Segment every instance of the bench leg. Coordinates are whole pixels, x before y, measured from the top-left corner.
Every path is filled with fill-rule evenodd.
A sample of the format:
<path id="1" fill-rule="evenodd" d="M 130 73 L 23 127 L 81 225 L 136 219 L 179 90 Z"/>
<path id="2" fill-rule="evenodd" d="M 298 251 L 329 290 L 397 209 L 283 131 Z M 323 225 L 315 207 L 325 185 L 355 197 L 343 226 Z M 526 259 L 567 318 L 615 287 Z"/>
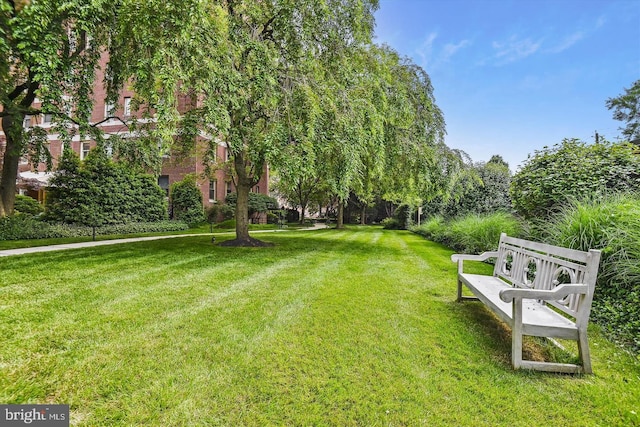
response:
<path id="1" fill-rule="evenodd" d="M 590 357 L 590 352 L 588 343 L 587 334 L 586 330 L 584 328 L 579 331 L 578 349 L 579 347 L 579 354 L 582 364 L 584 374 L 592 374 L 592 369 Z"/>
<path id="2" fill-rule="evenodd" d="M 458 279 L 457 286 L 457 302 L 461 302 L 462 300 L 462 283 L 460 279 Z"/>
<path id="3" fill-rule="evenodd" d="M 522 298 L 515 298 L 513 302 L 513 307 L 512 316 L 513 320 L 512 325 L 512 364 L 515 369 L 519 369 L 522 365 L 522 346 L 523 342 L 522 327 Z"/>

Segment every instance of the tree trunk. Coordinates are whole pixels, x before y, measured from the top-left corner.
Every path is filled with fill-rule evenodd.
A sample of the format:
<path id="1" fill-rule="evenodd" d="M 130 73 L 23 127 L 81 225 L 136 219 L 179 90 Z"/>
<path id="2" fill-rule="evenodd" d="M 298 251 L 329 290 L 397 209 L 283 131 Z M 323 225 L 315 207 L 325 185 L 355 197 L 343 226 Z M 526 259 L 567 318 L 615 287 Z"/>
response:
<path id="1" fill-rule="evenodd" d="M 249 197 L 250 187 L 239 182 L 236 188 L 237 196 L 236 209 L 235 213 L 236 221 L 236 239 L 242 241 L 250 241 L 249 230 L 248 199 Z"/>
<path id="2" fill-rule="evenodd" d="M 236 186 L 237 198 L 235 211 L 236 227 L 236 239 L 225 241 L 219 245 L 226 246 L 256 247 L 263 246 L 271 246 L 273 245 L 250 237 L 249 232 L 249 193 L 251 188 L 254 184 L 254 176 L 249 176 L 243 155 L 240 153 L 234 157 L 234 167 L 237 179 Z"/>
<path id="3" fill-rule="evenodd" d="M 2 117 L 2 128 L 4 132 L 6 140 L 6 145 L 3 158 L 2 174 L 0 180 L 0 217 L 12 215 L 14 211 L 16 188 L 16 182 L 18 174 L 18 168 L 20 156 L 20 151 L 11 133 L 10 129 L 13 124 L 13 117 L 9 116 Z"/>
<path id="4" fill-rule="evenodd" d="M 340 201 L 339 200 L 338 208 L 337 219 L 337 223 L 336 228 L 339 229 L 343 229 L 344 227 L 344 202 Z"/>
<path id="5" fill-rule="evenodd" d="M 360 222 L 361 225 L 366 225 L 366 205 L 363 205 L 361 209 Z"/>
<path id="6" fill-rule="evenodd" d="M 301 206 L 301 212 L 299 224 L 302 225 L 304 224 L 306 210 L 306 206 Z"/>

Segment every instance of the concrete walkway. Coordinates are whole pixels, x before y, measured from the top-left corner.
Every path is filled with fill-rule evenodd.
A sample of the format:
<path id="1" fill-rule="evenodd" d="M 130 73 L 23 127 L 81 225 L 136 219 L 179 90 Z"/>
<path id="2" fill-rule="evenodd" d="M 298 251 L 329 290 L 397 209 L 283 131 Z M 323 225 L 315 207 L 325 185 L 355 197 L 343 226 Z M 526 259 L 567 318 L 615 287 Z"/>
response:
<path id="1" fill-rule="evenodd" d="M 179 235 L 153 236 L 148 237 L 130 238 L 118 239 L 112 240 L 94 241 L 74 243 L 56 245 L 32 247 L 4 250 L 0 251 L 0 257 L 33 253 L 46 252 L 62 250 L 111 245 L 125 243 L 173 238 L 195 236 L 201 236 L 204 234 L 183 234 Z"/>
<path id="2" fill-rule="evenodd" d="M 157 240 L 183 237 L 206 236 L 230 234 L 234 232 L 222 232 L 224 233 L 206 234 L 186 234 L 142 237 L 134 238 L 127 238 L 111 240 L 93 241 L 45 246 L 41 246 L 4 250 L 0 250 L 0 257 L 53 251 L 91 247 L 110 245 L 135 242 Z M 315 224 L 312 228 L 298 229 L 299 231 L 306 230 L 315 230 L 327 227 L 323 224 Z M 250 234 L 281 231 L 286 231 L 286 229 L 278 230 L 259 230 L 251 231 Z"/>

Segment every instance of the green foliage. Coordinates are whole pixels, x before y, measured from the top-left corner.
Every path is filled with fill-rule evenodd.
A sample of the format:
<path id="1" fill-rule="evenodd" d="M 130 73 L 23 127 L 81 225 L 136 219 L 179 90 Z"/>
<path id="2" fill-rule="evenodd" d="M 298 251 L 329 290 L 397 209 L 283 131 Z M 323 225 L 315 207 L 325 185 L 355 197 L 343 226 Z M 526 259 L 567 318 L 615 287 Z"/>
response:
<path id="1" fill-rule="evenodd" d="M 439 217 L 432 218 L 419 227 L 413 227 L 412 230 L 430 239 L 446 245 L 459 252 L 478 254 L 487 251 L 496 250 L 502 232 L 517 237 L 523 235 L 524 227 L 520 221 L 511 215 L 503 212 L 498 212 L 493 214 L 485 215 L 471 214 L 445 222 Z"/>
<path id="2" fill-rule="evenodd" d="M 640 153 L 638 147 L 628 143 L 612 143 L 606 142 L 590 145 L 575 139 L 565 139 L 562 143 L 551 148 L 546 147 L 528 158 L 524 165 L 512 179 L 511 193 L 514 209 L 525 218 L 538 218 L 543 219 L 560 210 L 565 203 L 571 199 L 600 194 L 601 195 L 613 192 L 640 190 Z"/>
<path id="3" fill-rule="evenodd" d="M 544 229 L 546 240 L 554 244 L 581 250 L 599 249 L 603 251 L 595 294 L 593 317 L 600 324 L 617 340 L 640 352 L 640 195 L 622 194 L 606 197 L 602 199 L 593 198 L 571 203 L 549 221 Z"/>
<path id="4" fill-rule="evenodd" d="M 487 163 L 482 162 L 467 166 L 467 173 L 461 173 L 455 184 L 455 188 L 432 201 L 426 205 L 424 210 L 431 215 L 442 215 L 449 218 L 470 214 L 486 215 L 498 211 L 511 212 L 511 200 L 509 194 L 511 175 L 508 164 L 497 154 Z"/>
<path id="5" fill-rule="evenodd" d="M 396 218 L 392 218 L 388 217 L 389 218 L 385 218 L 381 221 L 381 225 L 382 225 L 384 229 L 389 229 L 394 230 L 401 229 L 400 223 L 399 222 Z"/>
<path id="6" fill-rule="evenodd" d="M 15 211 L 21 214 L 31 215 L 33 216 L 41 213 L 45 210 L 40 203 L 36 200 L 30 197 L 22 195 L 17 195 L 15 201 L 14 207 Z"/>
<path id="7" fill-rule="evenodd" d="M 190 225 L 196 225 L 205 221 L 202 198 L 202 194 L 197 184 L 195 175 L 190 174 L 185 176 L 182 181 L 176 182 L 171 185 L 169 194 L 173 218 L 177 220 L 185 222 Z"/>
<path id="8" fill-rule="evenodd" d="M 167 213 L 165 195 L 152 176 L 136 173 L 124 164 L 113 162 L 100 146 L 90 152 L 83 164 L 71 149 L 66 149 L 60 161 L 57 171 L 49 184 L 45 215 L 48 221 L 100 227 L 109 224 L 122 224 L 134 222 L 152 222 L 166 219 Z"/>
<path id="9" fill-rule="evenodd" d="M 116 103 L 121 89 L 125 86 L 136 93 L 132 107 L 145 106 L 134 115 L 149 117 L 153 114 L 155 120 L 138 122 L 135 117 L 119 117 L 130 132 L 127 138 L 114 137 L 111 141 L 114 154 L 123 162 L 144 166 L 146 171 L 160 166 L 162 157 L 174 143 L 178 118 L 179 84 L 188 86 L 212 54 L 203 47 L 214 45 L 220 31 L 226 30 L 220 23 L 219 5 L 197 0 L 185 0 L 179 3 L 156 0 L 124 0 L 102 1 L 66 0 L 11 1 L 1 0 L 0 6 L 0 115 L 9 150 L 4 160 L 13 167 L 6 169 L 0 187 L 0 216 L 12 213 L 15 173 L 20 156 L 28 157 L 31 162 L 46 161 L 50 165 L 46 131 L 36 127 L 25 131 L 21 126 L 26 115 L 53 114 L 52 130 L 67 145 L 77 136 L 88 137 L 97 141 L 103 140 L 102 130 L 90 120 L 95 98 L 93 91 L 99 61 L 104 53 L 110 57 L 103 74 L 108 103 Z M 37 96 L 41 105 L 36 109 L 33 104 Z"/>
<path id="10" fill-rule="evenodd" d="M 625 93 L 615 98 L 610 98 L 605 102 L 608 109 L 613 110 L 613 118 L 626 123 L 625 127 L 621 128 L 623 136 L 629 141 L 640 139 L 640 79 L 635 81 L 629 89 L 625 89 Z"/>
<path id="11" fill-rule="evenodd" d="M 205 212 L 206 219 L 208 223 L 212 224 L 218 221 L 222 221 L 232 219 L 234 216 L 234 207 L 227 204 L 219 204 L 217 203 L 208 207 Z"/>
<path id="12" fill-rule="evenodd" d="M 252 215 L 256 213 L 265 213 L 270 210 L 276 210 L 279 208 L 277 200 L 274 198 L 264 194 L 251 192 L 249 195 L 249 215 Z M 225 199 L 225 203 L 231 207 L 235 207 L 237 200 L 237 193 L 234 192 L 227 195 Z"/>
<path id="13" fill-rule="evenodd" d="M 92 236 L 94 231 L 93 227 L 86 226 L 46 222 L 35 218 L 23 215 L 16 215 L 16 216 L 0 218 L 0 240 L 22 240 L 56 238 L 84 237 Z M 188 228 L 187 224 L 177 221 L 165 221 L 167 220 L 147 223 L 136 223 L 105 225 L 95 229 L 95 235 L 114 235 L 140 233 L 165 232 L 185 230 Z"/>
<path id="14" fill-rule="evenodd" d="M 420 226 L 412 226 L 411 231 L 416 233 L 430 240 L 437 242 L 444 242 L 444 238 L 443 235 L 446 231 L 445 221 L 443 217 L 437 215 L 429 218 L 422 222 Z"/>
<path id="15" fill-rule="evenodd" d="M 400 229 L 408 229 L 412 226 L 414 222 L 414 218 L 416 211 L 414 207 L 408 204 L 402 204 L 397 207 L 394 213 L 393 217 L 397 222 Z"/>
<path id="16" fill-rule="evenodd" d="M 215 228 L 218 229 L 235 229 L 236 225 L 236 223 L 235 219 L 228 219 L 216 224 Z"/>

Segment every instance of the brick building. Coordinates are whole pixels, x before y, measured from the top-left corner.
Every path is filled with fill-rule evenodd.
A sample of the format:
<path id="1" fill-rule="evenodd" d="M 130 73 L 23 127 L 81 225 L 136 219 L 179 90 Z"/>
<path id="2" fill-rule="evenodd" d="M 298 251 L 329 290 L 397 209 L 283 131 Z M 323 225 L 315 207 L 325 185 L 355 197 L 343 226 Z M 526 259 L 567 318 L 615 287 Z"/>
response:
<path id="1" fill-rule="evenodd" d="M 203 157 L 196 148 L 196 153 L 187 159 L 179 160 L 174 156 L 165 157 L 162 170 L 158 178 L 158 184 L 168 193 L 171 184 L 181 180 L 188 174 L 196 174 L 197 182 L 202 194 L 204 206 L 209 206 L 215 203 L 223 203 L 227 194 L 235 191 L 230 174 L 226 168 L 217 169 L 213 176 L 205 176 L 204 171 Z M 114 116 L 126 119 L 141 117 L 130 107 L 134 95 L 132 91 L 122 90 L 116 105 L 106 105 L 106 91 L 103 84 L 103 70 L 107 60 L 106 55 L 102 60 L 102 69 L 97 70 L 93 94 L 94 104 L 90 121 L 102 130 L 107 136 L 116 134 L 125 137 L 129 134 L 128 128 L 120 120 L 107 118 Z M 35 171 L 26 159 L 19 164 L 18 189 L 20 193 L 28 195 L 44 203 L 45 199 L 45 188 L 50 174 L 46 172 L 46 165 L 40 163 Z M 90 139 L 82 139 L 76 134 L 71 143 L 71 147 L 82 160 L 97 143 Z M 53 132 L 49 132 L 48 149 L 53 158 L 54 170 L 63 151 L 63 144 Z M 37 116 L 28 116 L 25 120 L 24 126 L 38 126 L 48 129 L 52 127 L 53 116 L 49 114 L 41 114 Z M 265 167 L 261 180 L 251 191 L 268 194 L 268 167 Z M 216 158 L 222 160 L 229 159 L 223 142 L 218 142 Z M 180 100 L 179 111 L 185 111 L 189 106 L 189 101 L 186 97 Z M 4 134 L 0 127 L 0 158 L 6 144 Z M 37 99 L 33 107 L 40 107 Z M 201 143 L 207 142 L 199 136 Z"/>

